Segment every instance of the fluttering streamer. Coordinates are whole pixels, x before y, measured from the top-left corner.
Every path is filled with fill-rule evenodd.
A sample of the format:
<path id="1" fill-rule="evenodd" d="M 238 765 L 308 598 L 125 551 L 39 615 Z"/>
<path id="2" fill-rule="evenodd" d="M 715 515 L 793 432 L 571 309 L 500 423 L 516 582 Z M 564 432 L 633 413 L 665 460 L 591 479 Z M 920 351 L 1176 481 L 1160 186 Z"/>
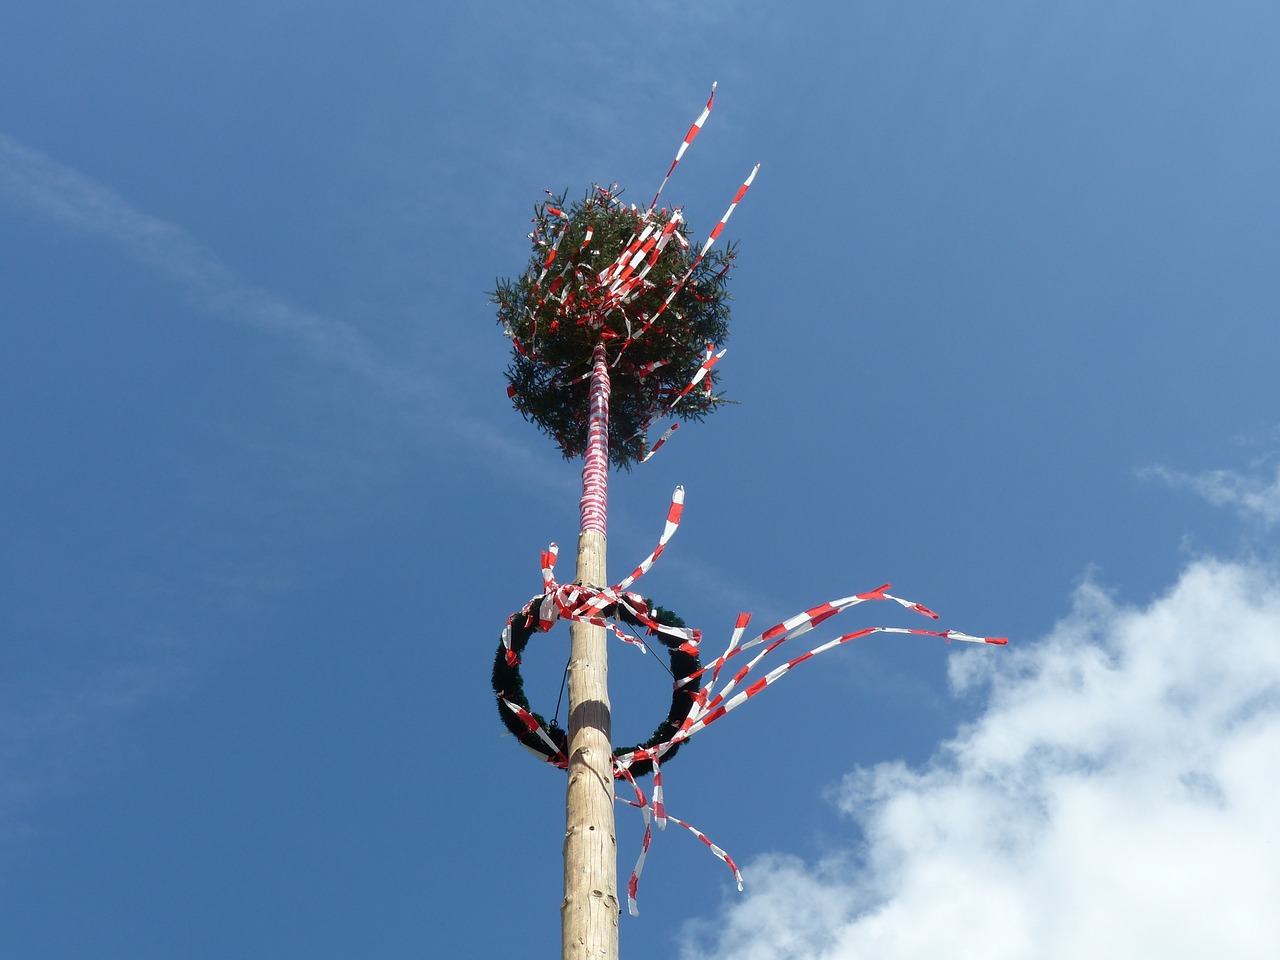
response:
<path id="1" fill-rule="evenodd" d="M 701 247 L 695 254 L 682 209 L 657 208 L 658 196 L 711 111 L 715 86 L 706 106 L 685 137 L 652 203 L 645 210 L 623 202 L 618 187 L 594 186 L 576 203 L 555 195 L 535 207 L 532 256 L 522 277 L 498 281 L 492 300 L 498 307 L 498 321 L 515 348 L 506 389 L 517 411 L 554 439 L 567 460 L 587 452 L 589 410 L 594 404 L 587 381 L 600 382 L 591 373 L 603 349 L 613 394 L 608 417 L 608 460 L 623 469 L 650 458 L 674 432 L 670 428 L 650 447 L 647 432 L 662 417 L 701 420 L 725 401 L 716 391 L 712 369 L 723 355 L 728 331 L 728 275 L 735 256 L 732 247 L 713 251 L 727 223 L 759 172 L 756 164 Z"/>
<path id="2" fill-rule="evenodd" d="M 639 880 L 652 838 L 651 819 L 662 829 L 669 819 L 693 833 L 731 869 L 741 890 L 742 876 L 732 858 L 692 826 L 666 813 L 660 767 L 684 742 L 766 690 L 800 664 L 851 641 L 878 633 L 926 636 L 965 642 L 1004 645 L 1007 638 L 979 636 L 958 631 L 890 626 L 864 627 L 835 637 L 774 666 L 753 679 L 752 674 L 770 654 L 846 610 L 867 602 L 888 601 L 935 621 L 939 615 L 922 604 L 890 594 L 890 583 L 873 589 L 822 603 L 799 612 L 743 642 L 752 614 L 739 613 L 725 650 L 712 661 L 675 675 L 672 711 L 664 723 L 671 731 L 634 747 L 616 749 L 613 761 L 614 779 L 627 781 L 635 788 L 636 800 L 626 802 L 642 810 L 646 829 L 641 852 L 628 884 L 629 909 L 635 915 Z M 554 571 L 558 549 L 554 542 L 541 556 L 543 591 L 509 619 L 502 633 L 495 663 L 495 688 L 500 714 L 522 743 L 555 767 L 567 767 L 564 732 L 535 715 L 522 695 L 498 687 L 502 664 L 515 668 L 532 632 L 548 632 L 557 620 L 584 622 L 603 627 L 625 642 L 646 652 L 645 644 L 621 630 L 613 620 L 643 626 L 671 648 L 673 665 L 677 663 L 676 653 L 698 662 L 702 632 L 655 614 L 652 603 L 627 589 L 650 570 L 679 528 L 684 511 L 684 487 L 677 487 L 673 494 L 657 547 L 617 584 L 603 588 L 556 582 Z M 652 771 L 654 777 L 653 795 L 647 799 L 635 779 Z M 758 646 L 759 651 L 731 675 L 724 667 Z"/>
<path id="3" fill-rule="evenodd" d="M 574 204 L 555 194 L 535 208 L 532 256 L 522 277 L 497 282 L 498 321 L 515 348 L 506 391 L 518 411 L 554 439 L 566 458 L 584 457 L 581 532 L 606 537 L 608 464 L 625 468 L 648 461 L 672 436 L 680 424 L 673 421 L 650 447 L 647 432 L 660 418 L 701 419 L 723 402 L 712 381 L 728 334 L 727 278 L 735 252 L 712 250 L 761 168 L 755 165 L 696 254 L 681 209 L 657 208 L 663 189 L 713 110 L 716 88 L 714 84 L 705 106 L 686 134 L 651 203 L 644 210 L 622 202 L 619 188 L 595 186 Z M 697 828 L 667 813 L 662 768 L 685 742 L 768 689 L 802 663 L 856 639 L 879 633 L 916 635 L 975 643 L 1004 644 L 1006 639 L 953 631 L 876 625 L 844 633 L 781 662 L 763 663 L 771 654 L 841 613 L 866 602 L 888 601 L 935 621 L 939 616 L 921 604 L 889 594 L 889 584 L 812 606 L 744 641 L 751 614 L 739 612 L 724 652 L 704 666 L 700 653 L 701 633 L 630 589 L 652 567 L 678 529 L 683 514 L 684 488 L 676 487 L 657 547 L 614 586 L 556 582 L 556 544 L 541 553 L 542 591 L 508 619 L 494 659 L 493 686 L 502 723 L 533 753 L 558 768 L 569 768 L 567 734 L 531 709 L 519 671 L 521 656 L 533 633 L 549 631 L 558 620 L 594 624 L 644 652 L 646 642 L 621 630 L 618 623 L 643 629 L 667 646 L 674 684 L 669 714 L 646 742 L 613 750 L 612 780 L 630 783 L 645 826 L 641 850 L 628 883 L 629 912 L 637 914 L 638 887 L 656 823 L 661 830 L 670 820 L 690 832 L 731 870 L 740 891 L 743 878 L 734 860 Z M 647 796 L 636 778 L 653 773 L 653 791 Z"/>

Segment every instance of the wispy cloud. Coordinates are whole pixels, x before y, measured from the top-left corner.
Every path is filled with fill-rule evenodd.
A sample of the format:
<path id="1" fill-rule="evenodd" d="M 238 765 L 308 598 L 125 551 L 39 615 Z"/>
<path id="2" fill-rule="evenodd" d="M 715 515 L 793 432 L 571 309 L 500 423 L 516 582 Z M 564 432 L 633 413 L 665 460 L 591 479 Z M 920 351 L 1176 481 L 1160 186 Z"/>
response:
<path id="1" fill-rule="evenodd" d="M 423 369 L 406 367 L 388 359 L 355 326 L 294 305 L 269 291 L 245 281 L 182 228 L 136 208 L 112 188 L 0 132 L 0 195 L 23 209 L 82 234 L 100 239 L 139 263 L 149 266 L 180 286 L 198 308 L 221 318 L 262 328 L 320 359 L 352 372 L 393 399 L 427 407 L 415 414 L 440 432 L 487 459 L 515 464 L 523 468 L 523 476 L 558 492 L 566 488 L 565 476 L 528 446 L 468 412 L 458 398 L 466 393 Z"/>
<path id="2" fill-rule="evenodd" d="M 211 252 L 200 245 L 180 227 L 137 209 L 111 188 L 0 133 L 0 192 L 30 211 L 76 231 L 106 241 L 137 262 L 151 266 L 181 286 L 196 306 L 222 318 L 259 326 L 288 337 L 321 358 L 344 367 L 397 394 L 416 394 L 431 387 L 431 380 L 420 371 L 403 370 L 377 356 L 370 343 L 352 326 L 292 305 L 281 298 L 240 278 Z"/>
<path id="3" fill-rule="evenodd" d="M 919 770 L 895 763 L 856 771 L 845 778 L 835 800 L 862 830 L 844 852 L 814 866 L 793 858 L 765 858 L 747 870 L 749 894 L 716 922 L 695 923 L 687 932 L 685 958 L 738 960 L 973 957 L 996 960 L 1123 956 L 1266 958 L 1280 952 L 1280 877 L 1273 868 L 1280 827 L 1274 813 L 1280 770 L 1280 572 L 1257 565 L 1204 560 L 1189 566 L 1169 593 L 1143 608 L 1120 607 L 1094 584 L 1080 588 L 1073 613 L 1041 643 L 993 656 L 969 655 L 953 660 L 953 683 L 962 690 L 986 690 L 986 710 Z"/>
<path id="4" fill-rule="evenodd" d="M 157 655 L 153 652 L 144 659 L 123 663 L 77 678 L 61 676 L 43 692 L 31 691 L 8 699 L 0 717 L 0 842 L 15 839 L 30 831 L 30 812 L 56 795 L 76 789 L 87 770 L 111 763 L 111 745 L 118 723 L 174 694 L 190 671 L 176 655 Z"/>
<path id="5" fill-rule="evenodd" d="M 29 215 L 99 241 L 178 286 L 196 308 L 221 319 L 258 328 L 316 360 L 350 372 L 398 410 L 410 412 L 415 424 L 431 424 L 430 443 L 445 439 L 473 453 L 481 462 L 506 464 L 526 479 L 560 495 L 572 481 L 531 447 L 465 410 L 465 394 L 424 371 L 390 359 L 353 325 L 300 307 L 243 279 L 181 227 L 141 211 L 112 188 L 0 132 L 0 201 Z M 0 840 L 28 829 L 31 811 L 52 796 L 74 789 L 109 749 L 124 722 L 171 693 L 188 670 L 186 652 L 140 650 L 130 659 L 104 666 L 98 676 L 50 680 L 43 695 L 34 691 L 8 700 L 0 714 Z M 242 599 L 249 593 L 236 589 L 228 594 Z"/>
<path id="6" fill-rule="evenodd" d="M 1201 496 L 1213 505 L 1234 508 L 1246 521 L 1260 521 L 1269 528 L 1280 522 L 1280 464 L 1269 478 L 1264 474 L 1250 476 L 1230 470 L 1215 470 L 1194 474 L 1183 473 L 1160 467 L 1148 468 L 1143 474 L 1160 480 L 1174 487 L 1188 489 Z"/>

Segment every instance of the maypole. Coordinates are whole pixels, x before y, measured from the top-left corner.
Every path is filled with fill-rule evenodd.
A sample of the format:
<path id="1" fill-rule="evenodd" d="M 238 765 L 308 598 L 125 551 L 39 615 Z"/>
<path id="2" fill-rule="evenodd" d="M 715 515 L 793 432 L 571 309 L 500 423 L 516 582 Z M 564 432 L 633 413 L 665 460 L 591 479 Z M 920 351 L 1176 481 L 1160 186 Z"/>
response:
<path id="1" fill-rule="evenodd" d="M 699 667 L 690 632 L 674 616 L 609 586 L 606 574 L 608 468 L 612 464 L 627 469 L 650 456 L 646 431 L 660 417 L 700 420 L 717 406 L 711 371 L 721 355 L 714 346 L 727 337 L 727 281 L 733 250 L 711 252 L 714 236 L 695 254 L 679 209 L 638 208 L 621 203 L 617 188 L 594 187 L 573 205 L 554 195 L 535 208 L 534 252 L 524 276 L 499 282 L 494 294 L 500 320 L 515 349 L 507 390 L 520 413 L 554 438 L 566 458 L 583 457 L 577 573 L 573 584 L 554 583 L 555 546 L 543 556 L 544 592 L 509 621 L 494 669 L 494 685 L 504 723 L 567 772 L 561 950 L 564 960 L 617 958 L 618 910 L 614 779 L 620 775 L 612 748 L 607 670 L 607 619 L 620 617 L 657 635 L 671 648 L 672 665 L 686 671 Z M 567 732 L 529 710 L 518 673 L 520 652 L 533 631 L 549 629 L 557 618 L 571 621 Z M 692 707 L 692 685 L 676 692 L 662 735 L 671 736 Z M 680 147 L 681 156 L 711 109 L 709 104 Z"/>
<path id="2" fill-rule="evenodd" d="M 535 207 L 532 255 L 524 275 L 497 283 L 498 318 L 514 348 L 507 390 L 518 412 L 554 439 L 566 459 L 583 458 L 576 580 L 557 583 L 555 543 L 541 554 L 542 591 L 507 619 L 493 662 L 493 688 L 502 722 L 524 747 L 567 774 L 562 917 L 562 960 L 617 960 L 619 907 L 614 819 L 615 783 L 623 782 L 635 795 L 622 801 L 640 810 L 646 827 L 640 852 L 627 884 L 628 909 L 635 916 L 641 871 L 653 837 L 652 827 L 674 823 L 691 833 L 730 869 L 740 890 L 743 878 L 732 858 L 697 828 L 667 813 L 662 769 L 690 739 L 819 654 L 873 634 L 912 634 L 976 643 L 1004 644 L 1003 638 L 898 626 L 865 627 L 833 638 L 752 676 L 767 656 L 844 611 L 867 602 L 886 601 L 936 621 L 937 615 L 923 605 L 889 594 L 889 584 L 812 606 L 746 640 L 750 613 L 739 613 L 724 653 L 705 665 L 701 662 L 701 632 L 629 588 L 650 569 L 680 526 L 685 489 L 675 488 L 658 546 L 625 577 L 610 586 L 606 574 L 608 469 L 646 462 L 678 427 L 673 421 L 651 447 L 647 431 L 661 419 L 701 420 L 722 402 L 712 383 L 728 332 L 727 280 L 735 252 L 712 248 L 757 174 L 755 166 L 700 249 L 694 251 L 681 210 L 656 207 L 663 189 L 712 109 L 715 86 L 705 108 L 690 128 L 648 209 L 622 203 L 619 188 L 594 186 L 579 202 L 553 196 Z M 606 641 L 611 634 L 645 651 L 649 644 L 620 630 L 619 623 L 643 631 L 666 648 L 673 685 L 670 709 L 649 739 L 623 748 L 612 746 Z M 567 729 L 533 710 L 523 688 L 521 657 L 534 634 L 550 631 L 561 618 L 570 622 Z M 637 781 L 652 774 L 649 794 Z"/>

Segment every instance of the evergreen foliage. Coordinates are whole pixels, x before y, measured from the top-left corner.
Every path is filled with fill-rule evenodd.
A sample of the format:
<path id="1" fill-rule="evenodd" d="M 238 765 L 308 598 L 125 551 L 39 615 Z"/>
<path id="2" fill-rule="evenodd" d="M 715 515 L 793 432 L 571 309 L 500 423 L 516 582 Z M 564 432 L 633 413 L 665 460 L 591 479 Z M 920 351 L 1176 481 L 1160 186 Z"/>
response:
<path id="1" fill-rule="evenodd" d="M 646 431 L 690 383 L 707 356 L 707 345 L 723 346 L 728 334 L 729 309 L 727 279 L 735 255 L 732 245 L 698 260 L 682 220 L 671 210 L 642 211 L 621 203 L 616 192 L 596 187 L 567 209 L 563 193 L 535 206 L 532 254 L 526 272 L 517 279 L 499 279 L 492 294 L 499 320 L 516 349 L 508 370 L 509 392 L 517 411 L 556 441 L 567 460 L 583 455 L 587 444 L 589 375 L 595 344 L 605 342 L 610 368 L 610 459 L 616 467 L 628 468 L 646 453 Z M 669 243 L 646 251 L 638 272 L 648 265 L 648 273 L 621 294 L 601 279 L 634 244 L 647 226 L 653 235 L 669 230 Z M 709 377 L 681 399 L 670 415 L 699 422 L 723 400 L 714 394 Z"/>

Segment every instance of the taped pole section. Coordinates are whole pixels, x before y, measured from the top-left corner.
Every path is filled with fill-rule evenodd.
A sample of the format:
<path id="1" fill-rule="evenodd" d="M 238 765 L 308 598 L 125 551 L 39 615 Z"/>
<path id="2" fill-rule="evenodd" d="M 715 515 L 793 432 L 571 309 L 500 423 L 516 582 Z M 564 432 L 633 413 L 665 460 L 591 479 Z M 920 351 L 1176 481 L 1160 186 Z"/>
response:
<path id="1" fill-rule="evenodd" d="M 562 960 L 617 960 L 619 912 L 610 711 L 607 687 L 607 634 L 604 628 L 576 621 L 570 624 L 571 652 L 568 676 L 569 713 L 568 722 L 569 753 L 564 854 L 564 899 L 562 905 Z M 577 563 L 577 582 L 599 588 L 607 586 L 606 549 L 608 454 L 609 374 L 603 344 L 597 344 L 593 355 L 587 447 L 582 474 L 581 525 Z"/>

